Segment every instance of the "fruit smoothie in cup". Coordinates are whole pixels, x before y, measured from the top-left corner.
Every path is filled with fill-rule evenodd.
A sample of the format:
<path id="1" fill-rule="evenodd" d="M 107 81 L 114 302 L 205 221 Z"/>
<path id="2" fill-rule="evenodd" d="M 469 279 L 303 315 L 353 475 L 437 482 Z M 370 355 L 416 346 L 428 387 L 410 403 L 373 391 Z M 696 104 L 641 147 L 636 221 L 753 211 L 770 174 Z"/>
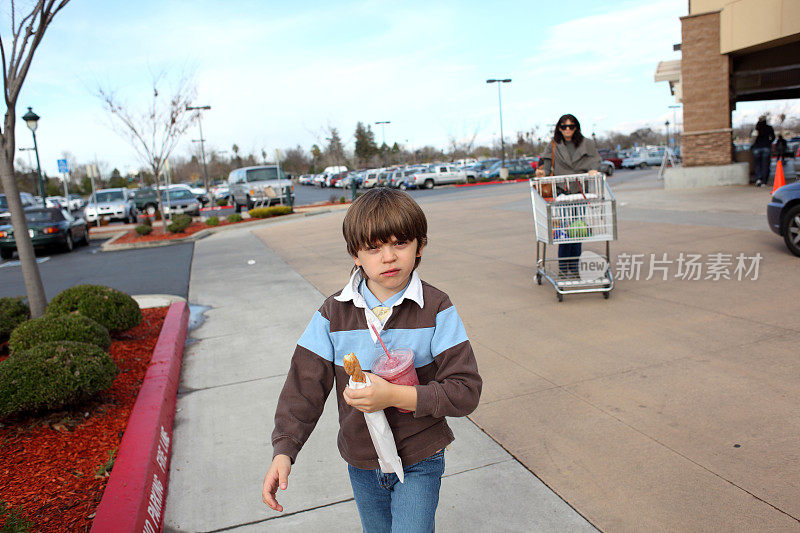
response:
<path id="1" fill-rule="evenodd" d="M 372 368 L 373 373 L 393 384 L 413 386 L 419 384 L 418 378 L 414 364 L 414 355 L 411 349 L 403 348 L 389 350 L 391 357 L 387 357 L 386 353 L 381 349 L 378 356 L 373 363 Z M 401 412 L 407 413 L 411 411 L 397 408 Z"/>

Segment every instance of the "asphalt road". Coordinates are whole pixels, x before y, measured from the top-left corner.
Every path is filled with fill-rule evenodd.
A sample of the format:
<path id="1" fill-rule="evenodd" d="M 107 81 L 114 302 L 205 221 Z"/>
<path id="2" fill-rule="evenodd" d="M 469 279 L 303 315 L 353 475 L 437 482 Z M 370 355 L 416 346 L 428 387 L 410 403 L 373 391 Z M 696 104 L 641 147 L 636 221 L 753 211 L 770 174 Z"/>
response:
<path id="1" fill-rule="evenodd" d="M 132 295 L 141 294 L 170 294 L 188 297 L 188 287 L 194 243 L 187 243 L 170 246 L 113 252 L 100 252 L 101 241 L 92 241 L 89 247 L 77 247 L 72 253 L 42 252 L 37 253 L 39 268 L 48 301 L 65 289 L 78 284 L 98 284 L 112 287 Z M 15 255 L 13 260 L 0 262 L 0 297 L 26 295 L 20 267 Z"/>

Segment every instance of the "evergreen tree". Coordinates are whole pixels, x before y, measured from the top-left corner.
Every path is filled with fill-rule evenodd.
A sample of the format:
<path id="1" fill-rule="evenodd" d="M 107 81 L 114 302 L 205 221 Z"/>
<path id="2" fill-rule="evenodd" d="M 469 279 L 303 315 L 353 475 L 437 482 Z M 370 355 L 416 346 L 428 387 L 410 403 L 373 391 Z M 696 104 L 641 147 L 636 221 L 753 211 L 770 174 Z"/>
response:
<path id="1" fill-rule="evenodd" d="M 374 135 L 369 124 L 366 128 L 360 120 L 356 125 L 355 138 L 355 155 L 360 165 L 365 165 L 372 157 L 378 153 L 378 148 L 375 142 Z"/>

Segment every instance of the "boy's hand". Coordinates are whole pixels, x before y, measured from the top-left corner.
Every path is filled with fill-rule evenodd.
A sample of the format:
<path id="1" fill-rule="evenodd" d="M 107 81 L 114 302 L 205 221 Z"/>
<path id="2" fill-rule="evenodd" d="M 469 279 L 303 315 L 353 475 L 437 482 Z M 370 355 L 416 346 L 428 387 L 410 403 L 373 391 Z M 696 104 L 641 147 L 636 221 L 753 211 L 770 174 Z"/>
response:
<path id="1" fill-rule="evenodd" d="M 537 168 L 535 172 L 535 176 L 538 177 L 543 177 L 544 175 L 544 170 L 541 168 Z"/>
<path id="2" fill-rule="evenodd" d="M 372 385 L 361 389 L 345 388 L 343 394 L 346 403 L 363 412 L 370 413 L 390 407 L 397 407 L 412 411 L 416 410 L 416 389 L 412 386 L 394 385 L 372 373 L 365 373 Z"/>
<path id="3" fill-rule="evenodd" d="M 283 512 L 283 508 L 277 501 L 275 497 L 278 487 L 282 490 L 286 490 L 288 486 L 288 478 L 291 468 L 291 460 L 287 455 L 279 454 L 275 456 L 263 482 L 262 499 L 270 508 L 279 512 Z"/>

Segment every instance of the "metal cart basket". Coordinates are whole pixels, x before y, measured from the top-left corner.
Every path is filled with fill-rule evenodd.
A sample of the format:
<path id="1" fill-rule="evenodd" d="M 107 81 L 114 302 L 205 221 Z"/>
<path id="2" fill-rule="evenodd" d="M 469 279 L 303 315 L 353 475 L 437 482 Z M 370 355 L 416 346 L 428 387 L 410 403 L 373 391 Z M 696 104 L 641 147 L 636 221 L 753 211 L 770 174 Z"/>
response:
<path id="1" fill-rule="evenodd" d="M 549 281 L 555 289 L 559 301 L 563 300 L 563 294 L 599 292 L 607 299 L 614 285 L 610 262 L 610 241 L 617 239 L 616 201 L 604 174 L 593 174 L 581 174 L 532 178 L 530 183 L 537 251 L 537 264 L 536 281 L 540 286 L 543 278 Z M 570 262 L 578 266 L 579 257 L 547 258 L 547 245 L 576 243 L 605 241 L 605 256 L 599 255 L 605 262 L 605 270 L 591 274 L 589 270 L 581 268 L 580 274 L 560 268 Z"/>

